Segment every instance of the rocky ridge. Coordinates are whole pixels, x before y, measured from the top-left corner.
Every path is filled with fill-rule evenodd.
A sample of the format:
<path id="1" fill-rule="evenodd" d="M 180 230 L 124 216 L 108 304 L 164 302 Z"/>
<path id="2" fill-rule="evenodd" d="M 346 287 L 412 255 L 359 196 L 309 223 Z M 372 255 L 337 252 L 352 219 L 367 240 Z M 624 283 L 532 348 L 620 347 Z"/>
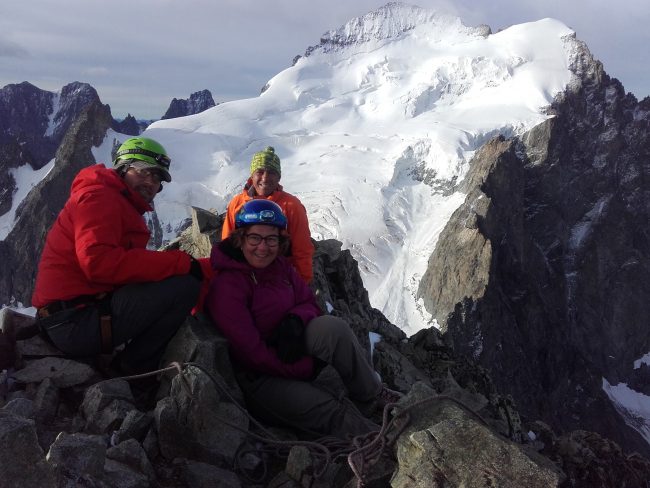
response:
<path id="1" fill-rule="evenodd" d="M 135 119 L 135 117 L 129 113 L 123 120 L 119 121 L 114 120 L 112 125 L 112 129 L 119 133 L 133 136 L 137 136 L 143 132 L 146 128 L 148 124 L 145 122 L 141 122 Z"/>
<path id="2" fill-rule="evenodd" d="M 12 206 L 12 198 L 16 188 L 16 182 L 10 170 L 28 164 L 35 170 L 42 167 L 52 159 L 66 132 L 72 123 L 89 104 L 99 103 L 99 98 L 95 90 L 88 84 L 75 82 L 64 86 L 59 94 L 42 90 L 27 82 L 11 84 L 0 89 L 0 215 L 10 210 Z"/>
<path id="3" fill-rule="evenodd" d="M 375 367 L 386 383 L 408 394 L 386 419 L 386 448 L 375 450 L 369 437 L 356 446 L 304 438 L 298 434 L 278 427 L 257 425 L 242 406 L 242 396 L 232 373 L 226 342 L 204 316 L 189 318 L 167 348 L 162 365 L 170 365 L 155 390 L 150 382 L 105 377 L 94 358 L 73 361 L 64 358 L 39 338 L 14 340 L 30 319 L 2 310 L 0 344 L 15 344 L 16 361 L 0 374 L 0 480 L 25 488 L 89 486 L 151 487 L 227 486 L 236 487 L 352 487 L 362 478 L 367 486 L 422 487 L 500 486 L 505 487 L 605 487 L 638 486 L 650 478 L 650 462 L 637 455 L 625 455 L 615 443 L 589 432 L 571 432 L 559 437 L 543 422 L 522 423 L 512 400 L 498 393 L 485 369 L 455 354 L 436 329 L 423 330 L 409 339 L 369 305 L 354 258 L 335 240 L 316 242 L 314 287 L 322 305 L 349 322 L 362 343 L 368 344 L 369 331 L 381 335 L 372 355 Z M 205 256 L 220 234 L 221 218 L 195 208 L 192 226 L 168 247 L 186 249 L 198 257 Z M 332 388 L 342 385 L 329 367 L 317 379 Z M 326 447 L 334 454 L 329 463 L 322 455 Z M 174 361 L 182 365 L 180 375 Z"/>
<path id="4" fill-rule="evenodd" d="M 216 105 L 210 91 L 206 89 L 191 94 L 189 99 L 173 99 L 169 107 L 161 119 L 167 119 L 197 114 L 202 112 Z"/>
<path id="5" fill-rule="evenodd" d="M 499 390 L 511 394 L 526 418 L 539 418 L 558 430 L 582 429 L 595 431 L 619 443 L 626 450 L 650 455 L 643 419 L 610 400 L 603 385 L 625 383 L 642 392 L 648 392 L 647 365 L 635 369 L 634 362 L 650 351 L 650 331 L 647 326 L 650 273 L 650 237 L 647 224 L 650 217 L 650 131 L 650 98 L 639 102 L 615 80 L 609 77 L 581 44 L 573 42 L 572 69 L 576 73 L 569 87 L 549 108 L 553 117 L 516 139 L 495 138 L 477 152 L 462 186 L 467 195 L 465 202 L 454 214 L 441 234 L 418 292 L 429 311 L 434 315 L 455 351 L 473 358 L 488 370 Z"/>
<path id="6" fill-rule="evenodd" d="M 435 24 L 439 35 L 444 36 L 444 32 L 448 30 L 485 37 L 491 34 L 491 29 L 486 25 L 475 27 L 465 27 L 458 18 L 420 7 L 399 2 L 390 2 L 385 5 L 371 12 L 351 20 L 338 29 L 329 31 L 323 34 L 318 45 L 309 47 L 305 52 L 305 56 L 309 56 L 316 50 L 330 51 L 344 46 L 359 45 L 371 42 L 380 42 L 387 39 L 398 37 L 403 33 L 425 24 Z"/>

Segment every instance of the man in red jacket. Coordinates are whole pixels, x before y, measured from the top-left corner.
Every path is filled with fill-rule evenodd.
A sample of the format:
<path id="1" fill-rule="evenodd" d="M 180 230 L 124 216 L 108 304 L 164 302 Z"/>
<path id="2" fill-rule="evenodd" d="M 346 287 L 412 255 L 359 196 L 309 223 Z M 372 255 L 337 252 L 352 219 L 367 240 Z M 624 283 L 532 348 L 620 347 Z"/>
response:
<path id="1" fill-rule="evenodd" d="M 314 252 L 314 247 L 312 243 L 307 215 L 305 208 L 298 198 L 291 194 L 284 191 L 279 183 L 281 176 L 281 166 L 279 157 L 274 153 L 274 148 L 269 146 L 263 151 L 254 154 L 250 167 L 250 177 L 244 187 L 243 191 L 234 197 L 227 206 L 227 214 L 222 227 L 222 239 L 226 239 L 235 228 L 235 216 L 238 210 L 248 201 L 255 199 L 268 199 L 279 205 L 288 220 L 287 231 L 291 239 L 290 260 L 304 281 L 309 284 L 313 278 L 312 260 Z"/>
<path id="2" fill-rule="evenodd" d="M 41 329 L 63 353 L 75 356 L 92 356 L 111 353 L 114 348 L 122 344 L 127 345 L 113 360 L 114 367 L 123 375 L 156 369 L 165 347 L 196 303 L 203 274 L 199 263 L 183 251 L 160 252 L 146 248 L 150 234 L 143 217 L 144 212 L 153 210 L 151 204 L 156 194 L 162 190 L 162 181 L 171 182 L 169 171 L 170 159 L 161 145 L 152 139 L 137 137 L 126 140 L 117 151 L 113 170 L 99 164 L 82 169 L 73 181 L 69 198 L 49 232 L 41 258 L 32 299 Z"/>

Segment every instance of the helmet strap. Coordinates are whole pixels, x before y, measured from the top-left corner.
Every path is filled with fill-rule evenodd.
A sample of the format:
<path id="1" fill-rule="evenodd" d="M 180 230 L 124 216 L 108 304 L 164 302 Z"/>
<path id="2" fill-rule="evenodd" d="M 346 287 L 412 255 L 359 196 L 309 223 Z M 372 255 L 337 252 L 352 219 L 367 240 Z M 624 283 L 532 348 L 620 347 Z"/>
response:
<path id="1" fill-rule="evenodd" d="M 140 154 L 151 157 L 158 164 L 166 169 L 168 169 L 171 161 L 169 157 L 165 155 L 153 152 L 145 149 L 137 148 L 133 148 L 131 149 L 125 149 L 116 153 L 115 155 L 115 159 L 118 159 L 122 156 L 130 154 Z"/>

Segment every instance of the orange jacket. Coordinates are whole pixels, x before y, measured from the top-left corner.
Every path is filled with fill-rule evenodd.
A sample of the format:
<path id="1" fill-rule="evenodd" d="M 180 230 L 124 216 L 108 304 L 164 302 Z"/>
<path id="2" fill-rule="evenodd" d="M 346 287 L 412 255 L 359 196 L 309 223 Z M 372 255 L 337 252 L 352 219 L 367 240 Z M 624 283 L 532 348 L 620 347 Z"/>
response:
<path id="1" fill-rule="evenodd" d="M 286 215 L 288 222 L 287 230 L 291 241 L 291 252 L 290 261 L 306 283 L 310 283 L 313 278 L 312 260 L 314 252 L 314 247 L 312 243 L 307 215 L 305 208 L 298 198 L 284 191 L 280 184 L 278 189 L 266 198 L 278 204 Z M 235 216 L 241 205 L 254 198 L 247 192 L 253 182 L 249 179 L 242 192 L 235 196 L 228 204 L 226 217 L 222 229 L 222 239 L 227 238 L 235 227 Z"/>
<path id="2" fill-rule="evenodd" d="M 181 251 L 160 252 L 146 249 L 150 234 L 145 224 L 142 214 L 153 209 L 136 193 L 131 191 L 115 171 L 100 164 L 82 169 L 73 182 L 70 196 L 48 234 L 39 265 L 32 301 L 32 306 L 41 307 L 57 300 L 67 300 L 83 295 L 92 295 L 113 290 L 128 283 L 150 282 L 163 280 L 171 276 L 188 273 L 191 261 L 189 255 Z"/>

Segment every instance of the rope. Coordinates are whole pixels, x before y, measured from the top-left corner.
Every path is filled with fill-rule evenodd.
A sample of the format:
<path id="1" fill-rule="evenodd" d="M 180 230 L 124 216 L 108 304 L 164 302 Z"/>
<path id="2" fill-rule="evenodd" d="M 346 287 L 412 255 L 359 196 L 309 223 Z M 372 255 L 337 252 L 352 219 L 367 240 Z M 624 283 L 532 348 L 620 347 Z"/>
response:
<path id="1" fill-rule="evenodd" d="M 396 403 L 385 404 L 382 414 L 382 421 L 379 430 L 356 436 L 347 440 L 331 436 L 320 437 L 314 441 L 302 441 L 298 440 L 282 441 L 255 419 L 212 374 L 199 364 L 189 362 L 185 363 L 172 362 L 167 367 L 141 374 L 119 377 L 125 380 L 134 380 L 152 376 L 169 371 L 176 370 L 180 376 L 181 386 L 188 396 L 193 399 L 191 388 L 185 374 L 194 368 L 206 375 L 214 385 L 219 393 L 227 397 L 249 420 L 261 433 L 259 434 L 243 428 L 227 419 L 214 415 L 215 419 L 245 435 L 258 443 L 249 449 L 242 449 L 243 443 L 235 455 L 232 466 L 250 483 L 260 483 L 266 478 L 268 471 L 265 455 L 273 455 L 278 458 L 287 458 L 292 447 L 297 446 L 307 447 L 314 462 L 321 465 L 320 469 L 314 469 L 314 479 L 320 479 L 332 462 L 345 457 L 357 481 L 357 488 L 365 487 L 368 472 L 388 451 L 408 426 L 411 420 L 411 411 L 434 401 L 444 400 L 453 402 L 471 414 L 487 427 L 488 423 L 481 416 L 459 400 L 447 395 L 434 395 L 407 406 Z M 250 452 L 261 454 L 262 474 L 256 477 L 244 467 L 243 457 Z M 391 411 L 395 411 L 392 418 L 389 418 Z"/>
<path id="2" fill-rule="evenodd" d="M 378 462 L 388 449 L 392 449 L 395 442 L 408 426 L 411 420 L 411 411 L 434 401 L 444 400 L 453 402 L 472 415 L 485 425 L 489 425 L 481 416 L 459 400 L 448 395 L 433 395 L 422 400 L 406 406 L 396 403 L 389 403 L 383 408 L 382 423 L 379 431 L 369 433 L 358 443 L 358 447 L 347 455 L 347 461 L 357 480 L 357 488 L 361 488 L 366 485 L 366 475 L 373 466 Z M 391 419 L 387 418 L 391 410 L 398 410 Z"/>

